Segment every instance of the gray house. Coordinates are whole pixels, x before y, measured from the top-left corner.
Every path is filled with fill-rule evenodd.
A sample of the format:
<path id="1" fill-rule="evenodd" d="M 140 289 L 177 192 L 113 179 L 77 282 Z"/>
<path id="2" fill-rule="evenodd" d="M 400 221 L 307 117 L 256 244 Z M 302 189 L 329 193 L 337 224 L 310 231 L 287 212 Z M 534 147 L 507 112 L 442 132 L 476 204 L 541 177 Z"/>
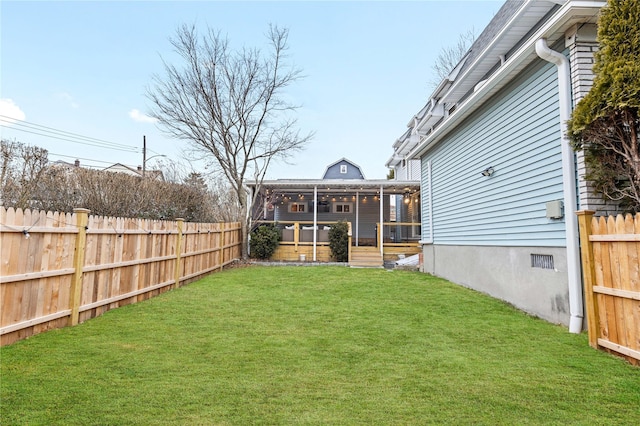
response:
<path id="1" fill-rule="evenodd" d="M 575 103 L 588 92 L 592 81 L 593 52 L 597 49 L 596 24 L 599 11 L 606 3 L 601 1 L 563 1 L 521 0 L 506 2 L 453 71 L 435 90 L 422 110 L 413 117 L 403 137 L 408 143 L 394 145 L 394 159 L 419 160 L 421 167 L 422 232 L 423 270 L 492 295 L 549 321 L 569 325 L 570 332 L 581 332 L 583 320 L 581 273 L 576 214 L 577 208 L 607 211 L 608 206 L 592 195 L 582 178 L 584 166 L 581 158 L 574 155 L 565 136 L 565 124 Z"/>
<path id="2" fill-rule="evenodd" d="M 261 201 L 254 211 L 254 226 L 266 223 L 274 223 L 281 231 L 281 241 L 272 259 L 287 261 L 331 261 L 331 254 L 329 248 L 328 232 L 331 226 L 340 221 L 346 221 L 350 227 L 350 264 L 356 266 L 382 266 L 385 260 L 397 260 L 399 256 L 417 253 L 419 249 L 418 242 L 421 236 L 420 223 L 419 181 L 413 180 L 375 180 L 367 179 L 359 166 L 348 159 L 343 158 L 327 166 L 321 179 L 286 179 L 263 181 L 259 187 L 251 186 L 251 191 L 258 191 L 258 197 Z"/>

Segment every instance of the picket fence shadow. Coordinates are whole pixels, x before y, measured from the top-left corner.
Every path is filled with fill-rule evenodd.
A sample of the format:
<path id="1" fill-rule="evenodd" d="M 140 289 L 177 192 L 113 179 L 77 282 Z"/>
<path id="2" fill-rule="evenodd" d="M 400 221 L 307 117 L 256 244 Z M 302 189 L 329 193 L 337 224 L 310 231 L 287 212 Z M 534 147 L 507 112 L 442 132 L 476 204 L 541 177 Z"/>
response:
<path id="1" fill-rule="evenodd" d="M 111 309 L 145 300 L 173 288 L 181 286 L 222 268 L 241 256 L 241 227 L 239 223 L 191 223 L 178 219 L 172 221 L 92 216 L 87 209 L 76 209 L 73 214 L 0 208 L 0 345 L 6 345 L 44 331 L 77 324 L 100 315 Z"/>

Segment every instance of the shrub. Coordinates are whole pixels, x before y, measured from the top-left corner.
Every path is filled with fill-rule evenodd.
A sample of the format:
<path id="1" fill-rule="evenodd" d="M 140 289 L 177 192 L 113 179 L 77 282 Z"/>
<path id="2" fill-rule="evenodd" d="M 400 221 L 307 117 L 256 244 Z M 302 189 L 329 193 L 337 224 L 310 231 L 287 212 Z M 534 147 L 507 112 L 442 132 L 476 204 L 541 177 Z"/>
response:
<path id="1" fill-rule="evenodd" d="M 595 55 L 593 86 L 590 91 L 577 105 L 568 124 L 568 134 L 575 150 L 584 150 L 587 169 L 586 177 L 591 183 L 596 193 L 602 194 L 605 199 L 618 201 L 621 209 L 640 213 L 640 0 L 614 1 L 610 0 L 599 18 L 598 37 L 600 49 Z"/>
<path id="2" fill-rule="evenodd" d="M 335 261 L 340 262 L 348 262 L 348 225 L 346 221 L 341 221 L 329 227 L 331 228 L 328 233 L 330 250 Z"/>
<path id="3" fill-rule="evenodd" d="M 250 251 L 251 257 L 262 259 L 268 259 L 274 253 L 280 239 L 280 234 L 278 229 L 272 225 L 262 225 L 252 231 L 250 235 L 251 239 Z"/>

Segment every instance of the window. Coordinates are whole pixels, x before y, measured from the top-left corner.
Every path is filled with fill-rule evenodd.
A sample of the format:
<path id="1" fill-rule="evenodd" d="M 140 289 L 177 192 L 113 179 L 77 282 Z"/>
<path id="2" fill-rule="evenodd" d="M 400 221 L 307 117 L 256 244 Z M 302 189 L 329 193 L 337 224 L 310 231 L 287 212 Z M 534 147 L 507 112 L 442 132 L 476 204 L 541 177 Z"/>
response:
<path id="1" fill-rule="evenodd" d="M 288 211 L 291 213 L 302 213 L 306 212 L 306 203 L 302 203 L 292 202 L 288 204 Z"/>
<path id="2" fill-rule="evenodd" d="M 353 211 L 353 203 L 334 203 L 333 208 L 333 212 L 336 213 L 352 213 Z"/>
<path id="3" fill-rule="evenodd" d="M 347 172 L 347 165 L 345 164 L 341 165 L 340 166 L 340 173 L 342 174 L 346 174 Z"/>
<path id="4" fill-rule="evenodd" d="M 318 202 L 317 211 L 319 213 L 329 213 L 331 212 L 330 205 L 328 201 L 320 201 Z M 313 211 L 313 200 L 310 205 L 310 211 Z"/>

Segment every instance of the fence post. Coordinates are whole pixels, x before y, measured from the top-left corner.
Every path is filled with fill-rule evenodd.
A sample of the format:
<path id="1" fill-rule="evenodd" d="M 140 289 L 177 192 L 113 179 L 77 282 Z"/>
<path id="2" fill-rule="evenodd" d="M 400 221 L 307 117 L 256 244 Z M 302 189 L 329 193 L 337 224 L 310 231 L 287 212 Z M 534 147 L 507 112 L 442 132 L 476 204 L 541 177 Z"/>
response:
<path id="1" fill-rule="evenodd" d="M 348 224 L 348 263 L 351 263 L 352 257 L 352 226 L 351 222 L 347 222 Z"/>
<path id="2" fill-rule="evenodd" d="M 176 218 L 177 226 L 178 235 L 177 233 L 176 251 L 176 261 L 174 271 L 174 278 L 175 282 L 174 284 L 174 288 L 178 288 L 180 283 L 181 269 L 180 271 L 183 234 L 183 230 L 184 218 Z"/>
<path id="3" fill-rule="evenodd" d="M 76 215 L 78 232 L 76 237 L 73 263 L 74 271 L 72 278 L 70 293 L 70 306 L 71 310 L 70 323 L 71 326 L 77 325 L 79 321 L 79 310 L 81 299 L 82 282 L 86 243 L 86 229 L 88 222 L 88 214 L 90 210 L 82 208 L 77 208 L 73 210 Z"/>
<path id="4" fill-rule="evenodd" d="M 592 242 L 590 241 L 592 220 L 595 212 L 588 210 L 582 210 L 575 213 L 578 215 L 583 278 L 584 282 L 585 304 L 587 319 L 589 346 L 598 349 L 599 322 L 597 300 L 592 289 L 595 283 L 595 270 L 593 248 Z"/>
<path id="5" fill-rule="evenodd" d="M 220 271 L 224 270 L 223 269 L 224 261 L 224 252 L 226 243 L 225 242 L 225 231 L 226 223 L 223 222 L 221 225 L 221 231 L 219 243 L 220 243 L 219 252 L 219 263 Z"/>

